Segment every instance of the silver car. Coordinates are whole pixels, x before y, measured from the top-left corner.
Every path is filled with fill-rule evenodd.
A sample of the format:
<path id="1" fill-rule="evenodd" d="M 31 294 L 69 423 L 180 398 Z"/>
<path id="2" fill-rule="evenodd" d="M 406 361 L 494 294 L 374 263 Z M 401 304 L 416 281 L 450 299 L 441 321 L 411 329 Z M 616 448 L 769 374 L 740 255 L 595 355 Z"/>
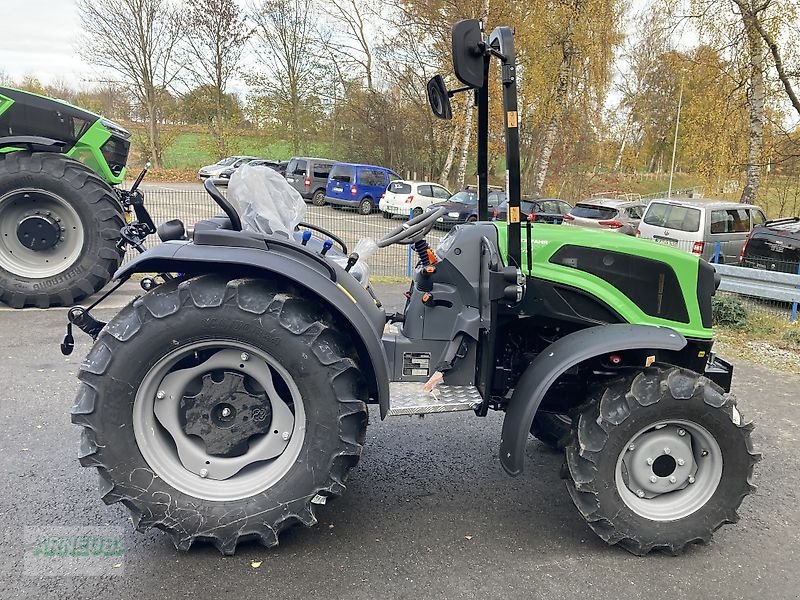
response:
<path id="1" fill-rule="evenodd" d="M 593 198 L 582 202 L 578 202 L 564 217 L 564 224 L 603 229 L 634 236 L 645 209 L 645 204 L 637 200 L 633 201 L 618 199 Z"/>

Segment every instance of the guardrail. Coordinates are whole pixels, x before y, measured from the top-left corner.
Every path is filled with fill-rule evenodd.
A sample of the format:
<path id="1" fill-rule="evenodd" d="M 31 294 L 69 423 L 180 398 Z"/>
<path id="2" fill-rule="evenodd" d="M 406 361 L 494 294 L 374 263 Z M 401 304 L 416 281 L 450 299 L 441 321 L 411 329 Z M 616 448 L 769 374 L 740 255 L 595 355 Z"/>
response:
<path id="1" fill-rule="evenodd" d="M 714 264 L 715 268 L 721 276 L 720 290 L 760 299 L 791 303 L 792 307 L 790 320 L 794 322 L 797 318 L 798 304 L 800 304 L 800 274 L 795 274 L 719 264 Z"/>

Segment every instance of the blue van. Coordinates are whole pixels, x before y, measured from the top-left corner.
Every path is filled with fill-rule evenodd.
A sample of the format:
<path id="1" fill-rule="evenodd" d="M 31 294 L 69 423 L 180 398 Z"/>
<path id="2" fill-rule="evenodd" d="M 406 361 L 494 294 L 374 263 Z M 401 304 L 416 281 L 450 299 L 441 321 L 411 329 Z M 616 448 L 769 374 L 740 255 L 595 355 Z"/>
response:
<path id="1" fill-rule="evenodd" d="M 380 200 L 390 182 L 402 179 L 393 170 L 378 166 L 346 163 L 336 163 L 331 170 L 326 187 L 325 202 L 335 206 L 345 206 L 356 208 L 360 214 L 367 215 L 377 208 Z"/>

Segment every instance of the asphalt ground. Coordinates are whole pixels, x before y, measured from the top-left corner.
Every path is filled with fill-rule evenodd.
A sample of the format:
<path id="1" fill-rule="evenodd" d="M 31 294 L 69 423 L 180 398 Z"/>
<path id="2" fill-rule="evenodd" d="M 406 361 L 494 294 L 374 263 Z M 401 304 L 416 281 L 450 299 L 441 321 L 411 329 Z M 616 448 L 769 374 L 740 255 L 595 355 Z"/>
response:
<path id="1" fill-rule="evenodd" d="M 756 468 L 757 492 L 744 500 L 739 524 L 723 527 L 708 546 L 695 546 L 679 558 L 656 554 L 641 559 L 602 543 L 580 519 L 558 474 L 562 456 L 529 439 L 525 474 L 513 480 L 502 471 L 497 454 L 503 415 L 493 413 L 482 419 L 467 413 L 381 419 L 373 409 L 363 459 L 352 473 L 344 496 L 319 508 L 317 527 L 288 531 L 277 548 L 268 550 L 253 544 L 241 546 L 235 557 L 222 557 L 211 546 L 197 545 L 188 553 L 179 553 L 162 532 L 135 533 L 122 506 L 107 507 L 99 500 L 95 471 L 78 466 L 79 428 L 68 422 L 76 388 L 76 371 L 89 346 L 88 338 L 78 333 L 75 353 L 64 358 L 57 349 L 64 332 L 65 310 L 0 310 L 1 367 L 4 388 L 0 398 L 0 463 L 5 484 L 0 486 L 0 599 L 85 598 L 393 598 L 560 598 L 638 599 L 671 598 L 779 599 L 800 597 L 800 501 L 800 378 L 745 363 L 736 364 L 734 386 L 743 414 L 757 423 L 753 438 L 764 459 Z M 92 526 L 116 533 L 121 549 L 97 576 L 77 576 L 66 558 L 57 555 L 31 560 L 31 539 L 55 526 L 66 526 L 68 533 Z M 97 315 L 108 319 L 139 290 L 128 283 Z M 390 311 L 402 304 L 402 285 L 377 286 Z"/>

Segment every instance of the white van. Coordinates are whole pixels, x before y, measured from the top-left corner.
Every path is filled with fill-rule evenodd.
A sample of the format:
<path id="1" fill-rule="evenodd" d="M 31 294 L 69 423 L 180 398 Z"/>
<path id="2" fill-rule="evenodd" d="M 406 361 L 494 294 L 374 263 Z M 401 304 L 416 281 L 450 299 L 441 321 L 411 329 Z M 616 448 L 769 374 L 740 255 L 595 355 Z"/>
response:
<path id="1" fill-rule="evenodd" d="M 650 202 L 638 227 L 635 235 L 660 243 L 677 247 L 699 255 L 712 262 L 728 263 L 733 264 L 737 262 L 745 241 L 754 226 L 763 224 L 766 220 L 763 210 L 756 206 L 732 202 L 714 201 L 689 201 L 658 199 Z"/>

